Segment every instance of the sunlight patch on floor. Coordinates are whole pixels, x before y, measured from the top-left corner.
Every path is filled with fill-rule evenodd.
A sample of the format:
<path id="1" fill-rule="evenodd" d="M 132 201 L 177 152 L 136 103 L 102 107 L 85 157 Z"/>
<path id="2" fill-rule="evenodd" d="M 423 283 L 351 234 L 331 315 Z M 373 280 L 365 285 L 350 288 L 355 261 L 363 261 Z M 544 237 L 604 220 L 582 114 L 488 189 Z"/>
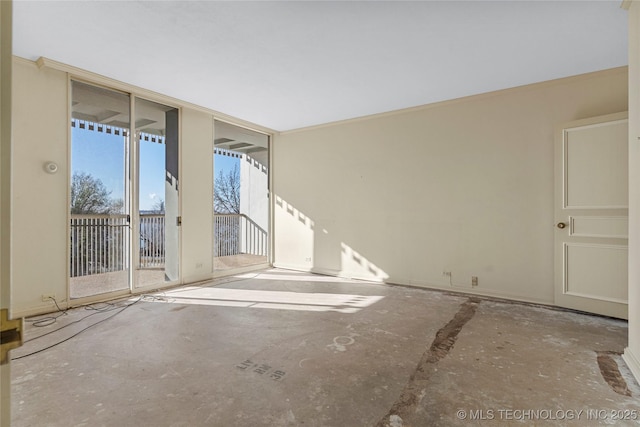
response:
<path id="1" fill-rule="evenodd" d="M 338 283 L 367 283 L 363 280 L 349 279 L 345 278 L 308 273 L 298 273 L 294 274 L 290 272 L 284 274 L 280 274 L 269 272 L 265 272 L 257 275 L 254 273 L 249 273 L 234 275 L 233 278 L 241 279 L 285 281 L 300 282 L 315 282 Z"/>
<path id="2" fill-rule="evenodd" d="M 283 291 L 252 290 L 221 288 L 187 287 L 158 294 L 151 302 L 235 307 L 276 309 L 301 311 L 355 313 L 382 300 L 385 296 L 368 296 L 348 294 L 318 293 L 310 293 Z"/>

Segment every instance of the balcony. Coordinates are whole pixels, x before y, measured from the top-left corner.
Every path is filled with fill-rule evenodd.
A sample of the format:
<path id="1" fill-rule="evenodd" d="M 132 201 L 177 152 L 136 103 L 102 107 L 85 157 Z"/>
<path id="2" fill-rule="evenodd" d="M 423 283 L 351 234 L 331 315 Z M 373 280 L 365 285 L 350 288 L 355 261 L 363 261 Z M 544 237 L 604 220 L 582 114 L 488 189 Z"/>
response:
<path id="1" fill-rule="evenodd" d="M 71 298 L 78 298 L 110 292 L 129 289 L 130 251 L 130 237 L 131 229 L 127 215 L 71 215 L 70 228 L 70 280 Z M 214 219 L 214 271 L 233 269 L 267 262 L 268 240 L 267 232 L 244 214 L 215 214 Z M 163 283 L 166 252 L 165 247 L 165 214 L 139 214 L 139 250 L 134 263 L 134 275 L 137 288 Z"/>
<path id="2" fill-rule="evenodd" d="M 247 216 L 243 214 L 214 214 L 214 270 L 226 270 L 268 262 L 268 233 Z"/>

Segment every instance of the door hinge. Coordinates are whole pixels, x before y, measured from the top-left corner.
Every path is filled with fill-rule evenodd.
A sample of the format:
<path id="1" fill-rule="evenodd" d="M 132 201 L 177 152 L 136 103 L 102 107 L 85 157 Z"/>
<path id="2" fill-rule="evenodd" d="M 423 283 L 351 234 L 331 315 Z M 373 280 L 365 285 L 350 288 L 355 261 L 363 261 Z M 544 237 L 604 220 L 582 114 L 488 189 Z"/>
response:
<path id="1" fill-rule="evenodd" d="M 177 226 L 181 226 L 182 224 L 182 220 L 181 216 L 178 216 L 176 220 L 176 224 Z"/>
<path id="2" fill-rule="evenodd" d="M 22 346 L 23 342 L 22 334 L 23 330 L 23 318 L 12 320 L 8 320 L 8 309 L 0 309 L 0 358 L 1 356 L 0 364 L 3 365 L 9 363 L 8 351 Z"/>

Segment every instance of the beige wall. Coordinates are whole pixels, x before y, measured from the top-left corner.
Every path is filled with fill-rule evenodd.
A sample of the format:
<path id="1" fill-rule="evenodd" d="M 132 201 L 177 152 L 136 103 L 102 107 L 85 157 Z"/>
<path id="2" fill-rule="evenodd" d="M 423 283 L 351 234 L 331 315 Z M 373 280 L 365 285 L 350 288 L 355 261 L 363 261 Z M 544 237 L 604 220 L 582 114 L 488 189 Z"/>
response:
<path id="1" fill-rule="evenodd" d="M 183 109 L 181 122 L 182 136 L 181 142 L 182 150 L 181 168 L 182 224 L 182 267 L 183 281 L 187 283 L 211 278 L 213 254 L 212 250 L 213 226 L 212 215 L 213 195 L 213 119 L 211 115 L 188 109 Z"/>
<path id="2" fill-rule="evenodd" d="M 454 289 L 553 304 L 553 262 L 554 126 L 563 122 L 627 110 L 627 69 L 620 68 L 602 72 L 463 99 L 390 114 L 289 132 L 276 136 L 274 144 L 275 240 L 275 265 L 294 269 L 309 270 L 349 277 L 370 278 L 396 283 L 451 289 L 448 278 L 442 276 L 442 271 L 451 271 Z M 479 277 L 479 286 L 471 289 L 471 276 Z"/>
<path id="3" fill-rule="evenodd" d="M 628 347 L 625 351 L 624 358 L 638 380 L 640 380 L 640 265 L 637 261 L 640 254 L 640 151 L 639 145 L 640 131 L 640 81 L 637 76 L 640 71 L 640 3 L 633 1 L 629 10 L 629 101 L 629 292 L 628 296 L 629 316 L 629 338 Z"/>
<path id="4" fill-rule="evenodd" d="M 66 299 L 68 262 L 66 256 L 67 229 L 68 157 L 67 143 L 68 137 L 68 97 L 66 73 L 45 68 L 40 69 L 33 63 L 21 60 L 14 60 L 13 85 L 13 208 L 14 214 L 12 230 L 13 254 L 12 306 L 14 311 L 20 314 L 52 309 L 51 302 L 45 303 L 41 301 L 41 294 L 55 294 L 60 301 Z M 58 172 L 53 175 L 44 172 L 43 163 L 54 160 L 59 166 Z"/>

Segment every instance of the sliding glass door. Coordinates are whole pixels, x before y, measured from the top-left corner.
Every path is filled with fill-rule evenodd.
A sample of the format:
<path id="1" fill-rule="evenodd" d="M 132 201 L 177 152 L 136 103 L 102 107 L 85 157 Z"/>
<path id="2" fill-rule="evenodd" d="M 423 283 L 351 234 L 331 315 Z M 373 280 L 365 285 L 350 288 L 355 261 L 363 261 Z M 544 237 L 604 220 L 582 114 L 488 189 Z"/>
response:
<path id="1" fill-rule="evenodd" d="M 213 263 L 215 272 L 267 264 L 269 243 L 268 231 L 269 217 L 268 187 L 269 167 L 269 136 L 217 120 L 214 123 L 214 172 L 214 258 Z"/>
<path id="2" fill-rule="evenodd" d="M 78 298 L 130 289 L 130 273 L 131 239 L 129 223 L 130 216 L 129 167 L 130 97 L 126 94 L 74 81 L 72 87 L 71 144 L 70 221 L 70 298 Z"/>
<path id="3" fill-rule="evenodd" d="M 70 193 L 70 298 L 83 298 L 103 294 L 129 291 L 134 288 L 156 287 L 179 282 L 179 109 L 138 98 L 133 99 L 128 94 L 72 80 L 71 89 L 71 170 Z"/>
<path id="4" fill-rule="evenodd" d="M 178 170 L 179 166 L 178 123 L 178 109 L 136 97 L 134 106 L 136 141 L 138 165 L 138 182 L 136 208 L 137 251 L 139 255 L 135 265 L 135 287 L 145 287 L 177 282 L 179 278 L 179 189 Z"/>

